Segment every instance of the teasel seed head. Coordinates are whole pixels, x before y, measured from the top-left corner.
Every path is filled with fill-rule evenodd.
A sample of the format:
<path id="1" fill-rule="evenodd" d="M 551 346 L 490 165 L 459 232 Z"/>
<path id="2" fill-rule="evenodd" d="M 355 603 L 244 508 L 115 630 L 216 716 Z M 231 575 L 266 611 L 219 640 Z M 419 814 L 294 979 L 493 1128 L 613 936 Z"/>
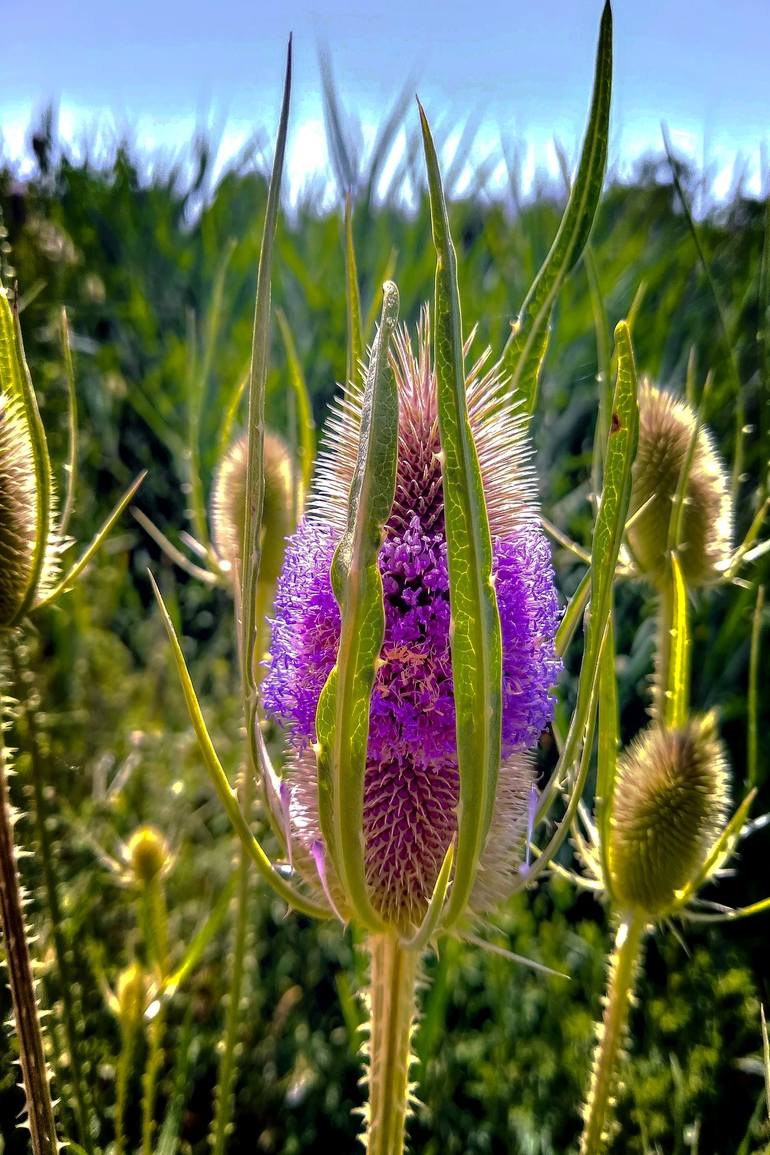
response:
<path id="1" fill-rule="evenodd" d="M 140 887 L 148 885 L 168 869 L 171 861 L 171 853 L 167 843 L 161 832 L 151 825 L 144 825 L 137 828 L 131 836 L 127 845 L 127 858 L 134 881 Z"/>
<path id="2" fill-rule="evenodd" d="M 690 589 L 712 584 L 719 580 L 730 557 L 733 513 L 728 480 L 708 429 L 697 427 L 697 416 L 688 404 L 646 382 L 639 393 L 639 440 L 633 475 L 630 516 L 649 503 L 628 531 L 628 541 L 640 571 L 656 586 L 668 581 L 668 557 L 671 521 L 674 515 L 682 470 L 686 463 L 693 435 L 695 440 L 684 500 L 679 541 L 675 543 L 686 584 Z"/>
<path id="3" fill-rule="evenodd" d="M 287 536 L 293 531 L 292 464 L 288 448 L 277 434 L 267 431 L 264 437 L 263 465 L 264 473 L 264 494 L 260 570 L 260 581 L 273 584 L 280 574 Z M 231 444 L 217 471 L 211 498 L 211 516 L 214 545 L 220 558 L 235 569 L 240 563 L 244 531 L 248 454 L 248 436 L 244 434 Z M 300 492 L 296 508 L 301 508 L 302 496 Z M 298 473 L 295 484 L 301 485 Z"/>
<path id="4" fill-rule="evenodd" d="M 385 608 L 385 635 L 372 692 L 363 814 L 365 872 L 371 901 L 385 922 L 401 929 L 417 925 L 424 915 L 445 855 L 457 832 L 459 785 L 450 644 L 451 615 L 435 373 L 431 364 L 428 317 L 423 313 L 415 349 L 405 329 L 399 330 L 390 354 L 399 394 L 398 454 L 395 497 L 379 556 Z M 560 668 L 553 644 L 559 612 L 549 548 L 539 524 L 534 478 L 524 428 L 506 381 L 487 368 L 487 353 L 471 368 L 467 383 L 468 412 L 482 473 L 493 544 L 494 574 L 503 638 L 502 760 L 494 815 L 473 894 L 473 910 L 485 911 L 508 895 L 522 862 L 533 773 L 530 750 L 553 715 L 552 689 Z M 335 662 L 340 633 L 340 614 L 330 581 L 331 560 L 346 524 L 349 491 L 358 453 L 362 392 L 352 383 L 332 409 L 305 518 L 290 541 L 275 596 L 271 664 L 262 686 L 265 711 L 288 729 L 287 791 L 292 861 L 309 879 L 317 881 L 318 850 L 323 847 L 318 808 L 315 719 L 319 696 Z M 326 887 L 336 908 L 344 914 L 345 901 L 327 854 L 324 867 Z"/>
<path id="5" fill-rule="evenodd" d="M 728 763 L 722 743 L 717 735 L 714 715 L 692 717 L 682 728 L 668 729 L 652 723 L 620 758 L 610 837 L 609 863 L 613 890 L 622 907 L 642 910 L 653 920 L 664 916 L 676 905 L 677 895 L 699 872 L 727 822 L 729 802 Z"/>

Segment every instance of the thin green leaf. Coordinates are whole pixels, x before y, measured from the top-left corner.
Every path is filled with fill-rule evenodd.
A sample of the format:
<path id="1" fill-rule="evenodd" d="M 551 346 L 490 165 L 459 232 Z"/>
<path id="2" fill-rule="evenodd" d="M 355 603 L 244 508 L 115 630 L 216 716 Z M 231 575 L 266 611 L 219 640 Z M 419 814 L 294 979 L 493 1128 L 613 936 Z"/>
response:
<path id="1" fill-rule="evenodd" d="M 768 1120 L 770 1120 L 770 1039 L 764 1005 L 765 1004 L 761 1004 L 761 1025 L 763 1045 L 763 1063 L 765 1082 L 765 1092 Z"/>
<path id="2" fill-rule="evenodd" d="M 172 973 L 165 978 L 155 993 L 156 998 L 171 999 L 197 966 L 206 948 L 224 924 L 238 881 L 238 872 L 234 871 L 231 875 L 212 909 L 191 940 L 183 957 Z"/>
<path id="3" fill-rule="evenodd" d="M 748 723 L 747 746 L 747 776 L 749 788 L 758 786 L 759 748 L 759 668 L 760 648 L 765 592 L 764 586 L 759 586 L 757 594 L 752 620 L 749 668 L 749 678 L 747 707 Z"/>
<path id="4" fill-rule="evenodd" d="M 65 377 L 67 389 L 68 412 L 68 455 L 66 467 L 66 477 L 65 498 L 58 531 L 63 538 L 66 534 L 73 510 L 77 477 L 77 459 L 78 441 L 77 418 L 77 401 L 71 343 L 71 337 L 66 310 L 62 308 L 60 314 L 60 337 L 65 369 Z"/>
<path id="5" fill-rule="evenodd" d="M 687 591 L 681 566 L 677 555 L 674 551 L 670 556 L 672 576 L 671 635 L 669 644 L 668 685 L 663 687 L 664 697 L 664 716 L 666 725 L 671 728 L 680 728 L 687 721 L 691 646 L 689 634 Z"/>
<path id="6" fill-rule="evenodd" d="M 261 550 L 260 531 L 262 523 L 264 495 L 264 461 L 265 398 L 270 346 L 271 277 L 274 244 L 280 200 L 280 190 L 285 154 L 291 91 L 292 63 L 292 41 L 289 37 L 284 88 L 274 160 L 269 185 L 259 258 L 248 392 L 248 442 L 243 559 L 239 588 L 236 592 L 236 607 L 240 614 L 240 650 L 244 716 L 250 765 L 254 773 L 259 773 L 259 753 L 256 746 L 256 735 L 259 724 L 258 707 L 258 648 L 260 629 L 259 610 L 262 600 L 258 596 Z"/>
<path id="7" fill-rule="evenodd" d="M 381 284 L 394 278 L 398 257 L 398 252 L 397 248 L 391 248 L 387 258 L 375 283 Z M 371 302 L 363 326 L 362 335 L 364 344 L 368 343 L 369 335 L 372 331 L 376 322 L 378 302 L 375 296 Z"/>
<path id="8" fill-rule="evenodd" d="M 444 909 L 444 905 L 450 882 L 454 858 L 454 841 L 448 848 L 435 884 L 433 893 L 422 923 L 413 936 L 402 940 L 402 945 L 406 948 L 421 951 L 430 941 L 436 931 Z"/>
<path id="9" fill-rule="evenodd" d="M 425 113 L 419 106 L 428 179 L 433 236 L 436 249 L 434 351 L 451 606 L 451 645 L 460 790 L 455 876 L 444 920 L 448 927 L 459 920 L 471 894 L 493 814 L 501 752 L 502 658 L 501 628 L 492 575 L 492 546 L 481 475 L 467 411 L 462 326 L 455 255 L 437 155 Z"/>
<path id="10" fill-rule="evenodd" d="M 597 778 L 595 807 L 604 886 L 612 900 L 612 886 L 609 859 L 609 848 L 617 764 L 617 754 L 619 742 L 619 725 L 615 655 L 614 625 L 612 615 L 610 615 L 599 667 L 598 714 Z"/>
<path id="11" fill-rule="evenodd" d="M 636 371 L 627 321 L 622 321 L 615 328 L 615 341 L 618 367 L 605 463 L 604 484 L 592 540 L 592 594 L 587 620 L 584 652 L 578 683 L 577 699 L 569 731 L 556 768 L 542 794 L 537 814 L 537 822 L 544 817 L 561 785 L 565 771 L 569 772 L 590 720 L 601 654 L 612 606 L 612 594 L 616 566 L 630 501 L 632 467 L 636 452 L 639 426 Z M 566 836 L 567 821 L 576 810 L 585 777 L 581 767 L 563 820 L 549 845 L 552 854 Z M 549 847 L 532 868 L 529 877 L 546 869 Z"/>
<path id="12" fill-rule="evenodd" d="M 591 593 L 592 577 L 590 566 L 581 579 L 565 610 L 557 631 L 555 642 L 556 653 L 562 659 L 577 629 L 579 623 L 583 615 Z"/>
<path id="13" fill-rule="evenodd" d="M 360 296 L 354 243 L 351 194 L 347 193 L 345 200 L 345 257 L 347 337 L 346 381 L 352 383 L 357 381 L 363 356 L 363 346 Z"/>
<path id="14" fill-rule="evenodd" d="M 124 493 L 112 511 L 81 556 L 42 601 L 38 603 L 38 607 L 51 604 L 63 593 L 71 587 L 98 551 L 127 507 L 134 497 L 147 475 L 147 470 L 141 472 Z"/>
<path id="15" fill-rule="evenodd" d="M 383 922 L 371 904 L 365 876 L 363 821 L 364 788 L 371 694 L 385 631 L 382 581 L 378 561 L 383 529 L 391 513 L 396 479 L 399 404 L 395 377 L 389 362 L 389 346 L 398 318 L 398 290 L 391 281 L 383 285 L 383 302 L 379 331 L 372 350 L 364 388 L 357 464 L 351 484 L 346 529 L 334 554 L 331 570 L 332 587 L 342 615 L 337 660 L 321 693 L 316 714 L 319 809 L 325 844 L 346 898 L 358 922 L 370 929 L 380 928 Z"/>
<path id="16" fill-rule="evenodd" d="M 608 316 L 592 245 L 587 241 L 583 254 L 583 260 L 588 284 L 594 322 L 597 357 L 599 396 L 598 418 L 595 431 L 592 461 L 592 491 L 597 497 L 601 490 L 603 458 L 608 436 L 613 387 L 612 358 Z"/>
<path id="17" fill-rule="evenodd" d="M 275 868 L 260 844 L 254 837 L 241 810 L 235 793 L 219 760 L 208 731 L 177 635 L 157 584 L 150 572 L 149 577 L 173 655 L 189 716 L 205 766 L 217 797 L 238 836 L 261 876 L 286 903 L 304 914 L 321 919 L 331 917 L 328 908 L 308 899 L 287 882 Z"/>
<path id="18" fill-rule="evenodd" d="M 303 489 L 307 494 L 311 483 L 316 451 L 316 430 L 309 391 L 298 355 L 295 342 L 286 317 L 282 310 L 277 310 L 276 315 L 285 350 L 289 372 L 289 380 L 295 398 L 297 424 L 299 433 L 298 448 Z"/>
<path id="19" fill-rule="evenodd" d="M 579 258 L 590 234 L 601 194 L 607 159 L 612 79 L 612 11 L 608 0 L 603 10 L 596 60 L 593 94 L 587 129 L 577 173 L 565 211 L 552 247 L 526 297 L 501 357 L 502 368 L 511 377 L 511 387 L 523 397 L 524 412 L 532 415 L 536 409 L 539 374 L 547 348 L 552 310 L 564 280 Z"/>

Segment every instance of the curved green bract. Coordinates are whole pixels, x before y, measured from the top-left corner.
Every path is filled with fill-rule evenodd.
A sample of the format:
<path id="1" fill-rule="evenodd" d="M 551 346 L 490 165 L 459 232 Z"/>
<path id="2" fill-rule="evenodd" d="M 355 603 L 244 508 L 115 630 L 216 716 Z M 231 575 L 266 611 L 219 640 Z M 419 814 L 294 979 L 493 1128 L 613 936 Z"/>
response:
<path id="1" fill-rule="evenodd" d="M 25 356 L 18 314 L 11 310 L 6 290 L 0 285 L 0 389 L 18 402 L 27 423 L 35 475 L 36 507 L 36 523 L 34 548 L 28 584 L 14 621 L 19 622 L 33 605 L 43 569 L 49 539 L 52 499 L 50 462 L 46 437 Z"/>
<path id="2" fill-rule="evenodd" d="M 333 590 L 341 612 L 341 629 L 337 660 L 319 698 L 316 721 L 320 821 L 326 847 L 355 920 L 370 929 L 382 929 L 383 922 L 371 904 L 365 877 L 363 805 L 371 694 L 385 631 L 382 581 L 378 561 L 384 525 L 390 516 L 395 492 L 398 440 L 398 397 L 395 379 L 389 360 L 389 344 L 398 319 L 399 292 L 393 282 L 386 282 L 379 330 L 373 346 L 365 382 L 357 463 L 350 489 L 347 526 L 333 557 L 331 572 Z"/>
<path id="3" fill-rule="evenodd" d="M 639 424 L 636 371 L 628 323 L 622 320 L 615 328 L 617 372 L 606 451 L 603 489 L 592 540 L 591 569 L 591 599 L 586 621 L 584 651 L 578 683 L 577 699 L 569 729 L 557 766 L 541 796 L 536 816 L 536 823 L 545 817 L 556 794 L 571 771 L 580 745 L 591 725 L 600 688 L 600 664 L 604 647 L 613 638 L 610 629 L 613 587 L 618 556 L 625 528 L 631 493 L 631 475 L 638 442 Z M 582 757 L 564 817 L 546 847 L 520 885 L 529 884 L 545 869 L 565 839 L 578 806 L 589 768 L 590 757 Z"/>
<path id="4" fill-rule="evenodd" d="M 501 753 L 502 655 L 500 620 L 492 578 L 492 546 L 480 468 L 467 413 L 462 330 L 456 264 L 438 161 L 428 122 L 420 106 L 434 241 L 437 257 L 435 281 L 434 362 L 436 376 L 452 623 L 450 633 L 460 789 L 455 873 L 443 924 L 455 924 L 464 911 L 471 893 L 492 818 Z"/>
<path id="5" fill-rule="evenodd" d="M 577 173 L 563 217 L 550 251 L 526 297 L 501 357 L 501 367 L 510 377 L 512 389 L 519 393 L 523 400 L 524 411 L 531 415 L 536 408 L 539 374 L 547 349 L 551 314 L 555 300 L 566 277 L 579 259 L 591 231 L 602 189 L 607 160 L 612 78 L 612 11 L 608 0 L 602 16 L 596 60 L 593 92 L 588 124 Z"/>

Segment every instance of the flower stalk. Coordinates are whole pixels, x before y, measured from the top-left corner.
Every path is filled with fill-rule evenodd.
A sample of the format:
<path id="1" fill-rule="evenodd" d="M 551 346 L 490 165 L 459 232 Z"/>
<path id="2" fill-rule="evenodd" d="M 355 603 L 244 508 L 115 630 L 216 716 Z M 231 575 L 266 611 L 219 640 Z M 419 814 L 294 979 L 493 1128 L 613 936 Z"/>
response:
<path id="1" fill-rule="evenodd" d="M 413 1060 L 411 1044 L 415 1015 L 416 984 L 419 967 L 419 951 L 406 948 L 394 932 L 369 935 L 368 948 L 370 959 L 370 1008 L 368 1085 L 369 1089 L 366 1142 L 367 1155 L 402 1155 L 405 1149 L 405 1129 L 410 1097 L 410 1067 Z"/>
<path id="2" fill-rule="evenodd" d="M 584 1127 L 579 1155 L 599 1155 L 610 1135 L 608 1121 L 613 1104 L 618 1075 L 618 1063 L 627 1033 L 629 1012 L 632 1001 L 644 940 L 647 920 L 642 911 L 625 913 L 620 919 L 610 963 L 604 1014 L 594 1060 L 590 1088 L 584 1114 Z"/>

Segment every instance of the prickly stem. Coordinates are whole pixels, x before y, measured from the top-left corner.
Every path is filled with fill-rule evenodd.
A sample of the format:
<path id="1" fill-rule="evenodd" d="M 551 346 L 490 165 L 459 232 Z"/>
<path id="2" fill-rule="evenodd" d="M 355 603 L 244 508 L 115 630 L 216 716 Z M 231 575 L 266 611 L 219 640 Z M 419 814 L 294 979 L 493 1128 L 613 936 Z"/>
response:
<path id="1" fill-rule="evenodd" d="M 419 952 L 405 949 L 393 933 L 370 934 L 368 942 L 371 963 L 370 986 L 370 1015 L 367 1126 L 365 1139 L 368 1155 L 403 1155 L 405 1148 L 405 1128 L 410 1099 L 410 1067 L 413 1060 L 411 1044 L 415 1014 L 416 983 L 419 965 Z"/>
<path id="2" fill-rule="evenodd" d="M 620 921 L 610 962 L 607 990 L 604 1001 L 603 1021 L 599 1026 L 589 1092 L 583 1115 L 584 1125 L 579 1155 L 599 1155 L 603 1151 L 611 1133 L 611 1116 L 618 1079 L 618 1068 L 626 1035 L 629 1015 L 646 927 L 646 920 L 640 912 L 624 915 Z"/>
<path id="3" fill-rule="evenodd" d="M 13 836 L 13 824 L 7 782 L 9 759 L 3 736 L 3 720 L 0 716 L 0 910 L 15 1022 L 19 1043 L 21 1068 L 33 1155 L 58 1155 L 59 1148 L 49 1083 L 49 1079 L 23 911 L 23 904 Z"/>

